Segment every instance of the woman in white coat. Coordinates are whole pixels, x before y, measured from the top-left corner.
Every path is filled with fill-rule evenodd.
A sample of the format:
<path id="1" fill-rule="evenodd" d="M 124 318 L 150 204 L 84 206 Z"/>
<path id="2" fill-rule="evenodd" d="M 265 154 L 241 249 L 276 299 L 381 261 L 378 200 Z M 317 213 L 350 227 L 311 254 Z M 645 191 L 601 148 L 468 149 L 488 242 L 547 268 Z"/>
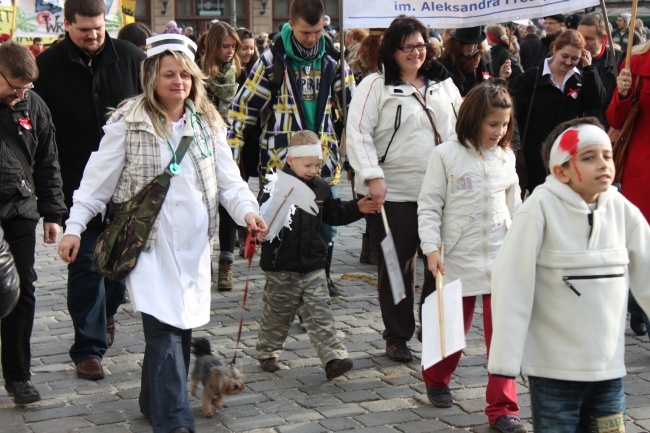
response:
<path id="1" fill-rule="evenodd" d="M 75 192 L 65 234 L 58 248 L 65 262 L 74 261 L 79 248 L 79 238 L 92 216 L 105 211 L 108 200 L 120 203 L 128 200 L 165 169 L 167 162 L 172 160 L 183 136 L 193 137 L 186 155 L 179 164 L 172 163 L 168 169 L 174 173 L 167 195 L 146 246 L 133 270 L 125 278 L 134 309 L 142 313 L 145 346 L 139 402 L 141 412 L 150 418 L 154 433 L 188 433 L 195 430 L 186 385 L 189 366 L 192 328 L 207 324 L 210 320 L 212 239 L 216 231 L 217 207 L 220 202 L 239 224 L 263 230 L 267 227 L 260 216 L 256 200 L 241 177 L 226 143 L 226 126 L 205 93 L 204 75 L 194 61 L 196 45 L 185 36 L 166 34 L 149 38 L 147 56 L 142 65 L 142 95 L 125 101 L 112 115 L 104 128 L 105 134 L 98 151 L 93 153 L 85 169 L 80 188 Z"/>
<path id="2" fill-rule="evenodd" d="M 521 202 L 514 154 L 507 146 L 512 134 L 514 119 L 513 102 L 503 81 L 503 85 L 485 82 L 470 90 L 461 108 L 456 126 L 457 140 L 451 140 L 438 146 L 432 154 L 418 201 L 418 221 L 423 253 L 427 256 L 429 270 L 435 275 L 440 271 L 448 282 L 460 279 L 462 283 L 464 332 L 468 332 L 471 325 L 477 296 L 482 296 L 484 332 L 489 357 L 492 328 L 492 317 L 490 307 L 490 291 L 492 265 L 509 227 L 512 215 Z M 495 377 L 489 375 L 486 393 L 487 406 L 486 412 L 490 426 L 501 432 L 521 433 L 526 431 L 521 422 L 514 379 Z M 428 398 L 435 407 L 452 407 L 453 401 L 448 385 L 461 357 L 460 350 L 423 371 Z M 438 251 L 444 243 L 444 264 Z"/>
<path id="3" fill-rule="evenodd" d="M 383 333 L 387 355 L 396 362 L 411 362 L 412 355 L 407 345 L 415 331 L 414 297 L 416 254 L 419 243 L 417 227 L 417 197 L 424 178 L 427 160 L 437 144 L 455 138 L 456 113 L 462 100 L 459 92 L 445 68 L 433 58 L 432 47 L 427 43 L 428 31 L 424 25 L 413 17 L 400 16 L 394 20 L 384 34 L 377 62 L 381 72 L 368 75 L 359 85 L 349 108 L 346 132 L 347 151 L 350 162 L 356 173 L 355 192 L 361 195 L 369 194 L 372 199 L 383 204 L 394 240 L 406 290 L 406 298 L 395 305 L 380 243 L 386 235 L 381 215 L 366 215 L 372 248 L 376 252 L 378 265 L 378 294 L 385 329 Z M 432 291 L 435 286 L 432 275 L 426 273 L 424 287 Z"/>

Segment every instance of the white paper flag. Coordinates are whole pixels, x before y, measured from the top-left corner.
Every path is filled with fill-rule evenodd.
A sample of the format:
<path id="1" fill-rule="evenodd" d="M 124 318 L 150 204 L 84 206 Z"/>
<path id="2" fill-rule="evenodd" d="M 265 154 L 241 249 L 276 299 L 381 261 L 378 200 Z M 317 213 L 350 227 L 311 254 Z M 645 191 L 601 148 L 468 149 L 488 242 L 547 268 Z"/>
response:
<path id="1" fill-rule="evenodd" d="M 406 297 L 404 283 L 392 234 L 389 232 L 381 243 L 385 264 L 388 274 L 394 301 L 396 306 L 400 301 Z"/>
<path id="2" fill-rule="evenodd" d="M 462 300 L 462 285 L 461 280 L 456 280 L 443 287 L 442 292 L 443 304 L 445 357 L 465 348 L 465 342 Z M 439 319 L 438 294 L 434 292 L 426 298 L 422 310 L 422 352 L 421 365 L 425 370 L 443 359 L 441 343 L 441 328 Z"/>

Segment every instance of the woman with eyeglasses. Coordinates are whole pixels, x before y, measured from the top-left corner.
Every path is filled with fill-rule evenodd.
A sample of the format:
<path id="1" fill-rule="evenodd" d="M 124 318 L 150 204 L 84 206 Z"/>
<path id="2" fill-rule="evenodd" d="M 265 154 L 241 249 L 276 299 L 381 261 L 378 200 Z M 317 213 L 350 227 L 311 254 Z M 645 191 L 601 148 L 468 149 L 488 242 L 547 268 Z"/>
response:
<path id="1" fill-rule="evenodd" d="M 381 244 L 386 236 L 381 214 L 370 214 L 366 216 L 372 248 L 376 253 L 378 266 L 378 292 L 384 326 L 383 337 L 386 342 L 386 354 L 396 362 L 409 362 L 413 358 L 407 343 L 415 332 L 414 301 L 416 255 L 419 246 L 417 201 L 430 155 L 437 144 L 455 138 L 456 114 L 463 99 L 446 69 L 433 58 L 433 50 L 427 42 L 428 30 L 417 18 L 401 16 L 395 19 L 384 33 L 377 61 L 379 71 L 366 76 L 358 86 L 349 108 L 346 131 L 347 152 L 352 166 L 356 173 L 355 192 L 362 195 L 370 194 L 371 198 L 383 204 L 394 241 L 406 291 L 406 298 L 395 305 Z M 433 275 L 426 270 L 422 297 L 431 293 L 435 287 Z"/>

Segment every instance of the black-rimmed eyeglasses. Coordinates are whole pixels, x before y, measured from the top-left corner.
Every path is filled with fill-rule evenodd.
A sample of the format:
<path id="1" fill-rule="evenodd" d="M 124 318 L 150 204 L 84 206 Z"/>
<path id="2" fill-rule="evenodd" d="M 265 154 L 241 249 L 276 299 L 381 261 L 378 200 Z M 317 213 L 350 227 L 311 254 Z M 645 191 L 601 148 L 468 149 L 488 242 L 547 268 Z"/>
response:
<path id="1" fill-rule="evenodd" d="M 34 84 L 30 84 L 27 88 L 16 87 L 11 83 L 9 81 L 4 74 L 0 71 L 0 74 L 7 83 L 11 89 L 14 94 L 16 94 L 20 92 L 25 92 L 34 88 Z"/>
<path id="2" fill-rule="evenodd" d="M 409 54 L 413 52 L 413 50 L 417 49 L 417 51 L 422 52 L 426 50 L 426 48 L 427 44 L 423 43 L 422 44 L 414 45 L 405 45 L 398 48 L 405 53 Z"/>

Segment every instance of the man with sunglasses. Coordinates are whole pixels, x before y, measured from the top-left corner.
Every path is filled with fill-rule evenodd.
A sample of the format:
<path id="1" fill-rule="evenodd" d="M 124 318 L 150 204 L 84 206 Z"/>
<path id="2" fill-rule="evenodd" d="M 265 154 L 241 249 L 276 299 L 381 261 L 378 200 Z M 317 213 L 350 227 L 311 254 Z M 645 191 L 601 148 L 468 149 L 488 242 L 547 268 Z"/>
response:
<path id="1" fill-rule="evenodd" d="M 35 311 L 35 282 L 37 278 L 34 268 L 35 258 L 36 227 L 40 217 L 44 218 L 44 243 L 56 243 L 65 209 L 61 178 L 50 111 L 41 98 L 30 90 L 38 76 L 38 69 L 34 57 L 28 48 L 17 43 L 8 42 L 0 46 L 0 225 L 5 233 L 5 238 L 13 255 L 20 280 L 20 293 L 18 303 L 14 310 L 0 321 L 0 345 L 2 349 L 1 362 L 5 388 L 16 404 L 29 404 L 40 400 L 39 392 L 30 381 L 31 377 L 30 368 L 31 358 L 30 343 Z"/>

